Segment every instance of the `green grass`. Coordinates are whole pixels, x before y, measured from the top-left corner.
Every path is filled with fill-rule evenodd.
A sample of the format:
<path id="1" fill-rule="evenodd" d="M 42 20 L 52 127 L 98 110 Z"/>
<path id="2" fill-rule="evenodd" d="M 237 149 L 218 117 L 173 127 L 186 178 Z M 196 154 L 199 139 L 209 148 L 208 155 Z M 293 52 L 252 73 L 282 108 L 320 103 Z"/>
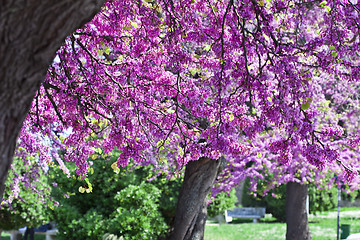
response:
<path id="1" fill-rule="evenodd" d="M 252 220 L 236 219 L 231 223 L 219 225 L 212 222 L 206 225 L 205 232 L 205 240 L 249 240 L 247 239 L 256 240 L 285 240 L 286 224 L 284 223 L 276 222 L 275 219 L 267 215 L 267 216 L 258 223 L 252 223 Z M 309 218 L 309 226 L 314 240 L 332 240 L 336 239 L 337 215 L 337 211 L 330 211 L 315 215 L 311 214 Z M 340 216 L 340 224 L 347 224 L 351 225 L 350 233 L 360 233 L 360 208 L 342 208 Z M 1 233 L 1 240 L 10 240 L 10 235 L 6 233 Z M 45 235 L 35 235 L 35 240 L 45 240 Z"/>
<path id="2" fill-rule="evenodd" d="M 286 232 L 286 224 L 284 223 L 277 222 L 272 218 L 267 216 L 258 223 L 252 223 L 252 220 L 241 220 L 237 219 L 231 223 L 219 225 L 215 224 L 207 225 L 205 229 L 205 240 L 245 240 L 249 239 L 256 240 L 284 240 Z M 337 219 L 337 213 L 335 209 L 334 211 L 327 212 L 315 215 L 310 214 L 309 221 L 309 226 L 314 240 L 331 240 L 336 239 Z M 347 224 L 351 225 L 350 230 L 351 233 L 360 233 L 360 208 L 342 208 L 340 216 L 340 224 Z"/>
<path id="3" fill-rule="evenodd" d="M 10 234 L 2 232 L 1 235 L 1 240 L 10 240 Z M 46 236 L 44 235 L 35 235 L 34 238 L 34 240 L 45 240 Z"/>

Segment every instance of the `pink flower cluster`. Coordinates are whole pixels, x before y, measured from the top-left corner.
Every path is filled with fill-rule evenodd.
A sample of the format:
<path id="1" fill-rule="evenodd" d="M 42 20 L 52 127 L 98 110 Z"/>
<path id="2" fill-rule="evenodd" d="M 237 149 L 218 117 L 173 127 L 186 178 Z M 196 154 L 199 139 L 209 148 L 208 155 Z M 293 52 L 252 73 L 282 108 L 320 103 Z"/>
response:
<path id="1" fill-rule="evenodd" d="M 334 126 L 336 127 L 324 127 L 322 133 L 326 136 L 328 136 L 333 137 L 331 136 L 340 137 L 344 134 L 342 133 L 344 133 L 342 127 L 338 126 Z"/>
<path id="2" fill-rule="evenodd" d="M 320 8 L 316 2 L 290 1 L 220 1 L 214 0 L 156 1 L 114 0 L 107 3 L 101 12 L 91 22 L 68 37 L 48 71 L 44 84 L 36 95 L 20 138 L 20 145 L 28 150 L 30 154 L 37 154 L 44 163 L 56 159 L 66 172 L 65 166 L 58 154 L 44 143 L 50 141 L 53 148 L 62 150 L 65 154 L 65 160 L 75 162 L 78 174 L 86 176 L 89 166 L 88 157 L 101 149 L 105 156 L 115 149 L 121 151 L 117 164 L 122 167 L 132 161 L 138 164 L 154 164 L 159 169 L 174 171 L 182 169 L 184 164 L 204 156 L 213 158 L 226 157 L 232 177 L 226 177 L 224 189 L 228 189 L 247 176 L 262 178 L 266 175 L 281 176 L 279 168 L 284 170 L 283 181 L 292 181 L 309 166 L 303 164 L 303 156 L 310 163 L 321 169 L 331 165 L 337 171 L 339 156 L 346 153 L 332 146 L 332 139 L 322 139 L 318 130 L 323 128 L 322 135 L 339 138 L 345 134 L 342 127 L 321 127 L 336 124 L 339 120 L 356 119 L 358 102 L 357 98 L 359 75 L 354 73 L 360 62 L 358 54 L 360 43 L 358 35 L 360 18 L 356 5 L 338 0 L 326 3 L 326 7 Z M 349 121 L 345 124 L 347 132 L 352 133 L 357 126 L 357 121 Z M 272 174 L 262 172 L 266 166 Z M 353 158 L 340 161 L 345 164 Z M 305 179 L 310 175 L 304 174 L 301 179 Z M 360 141 L 356 138 L 351 144 Z"/>

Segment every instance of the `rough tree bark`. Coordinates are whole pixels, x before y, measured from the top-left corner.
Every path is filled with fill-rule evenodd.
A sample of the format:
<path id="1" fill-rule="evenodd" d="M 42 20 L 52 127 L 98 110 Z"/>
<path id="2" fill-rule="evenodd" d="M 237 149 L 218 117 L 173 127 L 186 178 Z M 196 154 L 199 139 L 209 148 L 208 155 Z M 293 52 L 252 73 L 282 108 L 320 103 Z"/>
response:
<path id="1" fill-rule="evenodd" d="M 4 190 L 4 184 L 13 156 L 18 134 L 31 105 L 32 100 L 42 81 L 46 73 L 48 66 L 53 59 L 56 51 L 64 41 L 65 37 L 77 28 L 81 26 L 91 19 L 100 9 L 105 0 L 4 0 L 0 5 L 0 54 L 1 58 L 0 65 L 0 180 L 0 201 Z"/>
<path id="2" fill-rule="evenodd" d="M 189 162 L 186 166 L 184 181 L 181 188 L 175 217 L 174 230 L 170 238 L 172 240 L 200 240 L 204 238 L 204 233 L 205 223 L 207 216 L 207 197 L 216 178 L 220 165 L 221 161 L 207 158 L 201 158 L 197 161 Z"/>
<path id="3" fill-rule="evenodd" d="M 306 200 L 308 193 L 308 185 L 301 184 L 293 182 L 288 182 L 286 188 L 286 221 L 287 225 L 286 240 L 311 240 L 312 238 L 310 230 L 308 224 L 308 218 L 306 206 Z"/>

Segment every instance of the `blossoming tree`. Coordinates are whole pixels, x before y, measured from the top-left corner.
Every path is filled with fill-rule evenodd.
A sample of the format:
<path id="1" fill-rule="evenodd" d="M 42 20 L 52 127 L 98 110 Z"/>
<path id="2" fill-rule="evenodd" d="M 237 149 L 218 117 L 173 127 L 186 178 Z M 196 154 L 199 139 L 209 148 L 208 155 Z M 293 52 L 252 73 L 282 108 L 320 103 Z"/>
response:
<path id="1" fill-rule="evenodd" d="M 269 128 L 247 144 L 253 147 L 254 154 L 245 157 L 240 161 L 232 161 L 219 178 L 216 191 L 226 191 L 236 185 L 247 176 L 256 176 L 251 178 L 253 192 L 257 193 L 257 179 L 267 182 L 265 189 L 263 185 L 259 189 L 262 195 L 269 190 L 282 184 L 287 184 L 287 221 L 306 217 L 306 198 L 307 184 L 312 181 L 320 188 L 330 188 L 335 185 L 340 186 L 345 182 L 349 183 L 350 190 L 359 189 L 359 178 L 355 176 L 353 171 L 359 168 L 359 153 L 356 146 L 357 137 L 349 141 L 345 136 L 356 136 L 358 132 L 359 101 L 358 96 L 359 82 L 342 82 L 337 79 L 332 79 L 326 74 L 319 77 L 314 77 L 313 81 L 319 83 L 311 102 L 311 111 L 316 113 L 311 117 L 311 121 L 315 123 L 311 127 L 315 133 L 314 137 L 319 138 L 316 145 L 323 148 L 313 148 L 310 155 L 305 153 L 304 141 L 296 141 L 280 132 L 279 129 Z M 301 223 L 304 227 L 298 227 L 300 223 L 294 224 L 287 222 L 288 233 L 296 234 L 301 239 L 308 239 L 309 232 L 305 231 L 307 227 L 307 219 Z M 327 164 L 335 160 L 328 158 L 335 154 L 336 160 L 345 163 L 345 169 L 339 164 Z M 290 226 L 297 226 L 300 231 L 289 231 Z M 294 235 L 287 238 L 293 239 Z"/>
<path id="2" fill-rule="evenodd" d="M 335 121 L 339 116 L 331 116 L 329 121 L 323 121 L 324 111 L 318 111 L 321 97 L 337 99 L 346 95 L 329 92 L 328 84 L 341 83 L 344 87 L 355 85 L 359 77 L 359 3 L 345 0 L 325 1 L 263 1 L 247 0 L 211 1 L 193 0 L 175 1 L 131 0 L 108 2 L 93 20 L 67 38 L 49 69 L 44 83 L 37 92 L 20 135 L 19 150 L 37 156 L 44 164 L 56 159 L 66 173 L 66 165 L 58 156 L 55 149 L 66 151 L 65 160 L 77 164 L 77 173 L 82 176 L 86 175 L 88 167 L 87 157 L 98 152 L 109 154 L 115 149 L 122 151 L 116 163 L 122 167 L 130 161 L 141 164 L 153 164 L 161 171 L 174 173 L 186 166 L 184 182 L 178 206 L 173 239 L 202 238 L 206 205 L 205 199 L 218 173 L 225 168 L 227 173 L 219 180 L 230 187 L 245 176 L 262 176 L 260 167 L 272 153 L 279 163 L 296 168 L 305 161 L 319 169 L 332 165 L 347 181 L 356 180 L 356 163 L 342 157 L 342 148 L 332 139 L 347 137 Z M 295 171 L 290 170 L 285 180 L 290 182 L 298 178 Z M 272 135 L 267 142 L 261 138 L 261 133 Z M 345 97 L 354 98 L 357 92 L 351 92 Z M 267 164 L 274 172 L 278 171 L 275 165 Z M 263 152 L 267 158 L 258 157 Z"/>
<path id="3" fill-rule="evenodd" d="M 28 113 L 33 98 L 45 76 L 47 68 L 52 61 L 55 53 L 62 43 L 67 35 L 91 19 L 105 1 L 105 0 L 67 1 L 52 1 L 34 0 L 25 4 L 13 0 L 2 2 L 0 9 L 0 53 L 2 57 L 0 64 L 0 79 L 1 83 L 0 90 L 0 197 L 4 190 L 6 177 L 12 161 L 17 138 L 23 122 Z"/>

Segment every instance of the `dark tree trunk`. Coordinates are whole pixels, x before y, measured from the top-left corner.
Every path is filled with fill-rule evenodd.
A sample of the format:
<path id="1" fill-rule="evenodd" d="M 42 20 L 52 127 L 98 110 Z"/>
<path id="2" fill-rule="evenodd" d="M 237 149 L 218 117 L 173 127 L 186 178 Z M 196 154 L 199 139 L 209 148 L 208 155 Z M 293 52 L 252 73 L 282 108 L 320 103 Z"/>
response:
<path id="1" fill-rule="evenodd" d="M 106 0 L 4 0 L 0 5 L 0 54 L 1 58 L 0 65 L 0 180 L 0 201 L 4 190 L 4 185 L 13 156 L 18 134 L 31 105 L 32 100 L 36 92 L 39 88 L 46 73 L 48 66 L 53 59 L 56 51 L 64 41 L 65 37 L 77 28 L 89 21 L 99 9 Z"/>
<path id="2" fill-rule="evenodd" d="M 308 193 L 308 185 L 301 184 L 293 182 L 288 182 L 286 189 L 286 221 L 287 225 L 286 240 L 311 240 L 312 238 L 310 230 L 308 224 L 308 219 L 306 205 L 306 201 Z"/>
<path id="3" fill-rule="evenodd" d="M 200 240 L 204 238 L 204 232 L 207 215 L 207 197 L 216 178 L 221 161 L 219 161 L 207 158 L 201 158 L 197 161 L 189 162 L 186 167 L 184 180 L 181 188 L 177 207 L 173 233 L 170 239 L 173 240 Z"/>

